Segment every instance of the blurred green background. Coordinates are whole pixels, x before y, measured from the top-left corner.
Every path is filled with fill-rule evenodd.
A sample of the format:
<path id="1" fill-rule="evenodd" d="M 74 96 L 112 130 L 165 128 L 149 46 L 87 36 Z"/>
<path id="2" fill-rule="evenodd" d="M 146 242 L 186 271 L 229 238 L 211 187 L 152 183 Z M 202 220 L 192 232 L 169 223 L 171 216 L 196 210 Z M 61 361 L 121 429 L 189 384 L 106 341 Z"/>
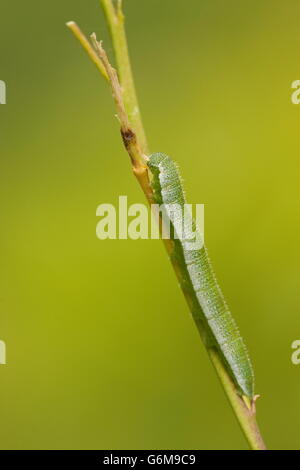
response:
<path id="1" fill-rule="evenodd" d="M 206 355 L 160 241 L 101 241 L 96 238 L 96 207 L 101 203 L 117 203 L 119 195 L 128 195 L 129 203 L 144 202 L 144 198 L 131 173 L 129 162 L 121 144 L 115 112 L 108 87 L 66 27 L 64 22 L 75 19 L 86 33 L 97 32 L 112 55 L 105 22 L 98 0 L 33 1 L 14 3 L 2 0 L 0 23 L 0 78 L 7 83 L 7 105 L 0 106 L 0 190 L 1 212 L 0 251 L 0 338 L 7 344 L 7 365 L 0 366 L 0 448 L 5 449 L 238 449 L 248 448 Z M 291 81 L 300 79 L 299 42 L 300 5 L 298 1 L 256 0 L 249 2 L 214 0 L 125 0 L 128 36 L 138 92 L 151 150 L 167 152 L 180 164 L 189 202 L 205 204 L 206 241 L 221 285 L 251 353 L 256 373 L 256 389 L 262 396 L 257 405 L 260 426 L 270 449 L 299 449 L 300 400 L 300 366 L 291 364 L 291 342 L 300 338 L 299 291 L 299 139 L 300 107 L 291 103 Z"/>

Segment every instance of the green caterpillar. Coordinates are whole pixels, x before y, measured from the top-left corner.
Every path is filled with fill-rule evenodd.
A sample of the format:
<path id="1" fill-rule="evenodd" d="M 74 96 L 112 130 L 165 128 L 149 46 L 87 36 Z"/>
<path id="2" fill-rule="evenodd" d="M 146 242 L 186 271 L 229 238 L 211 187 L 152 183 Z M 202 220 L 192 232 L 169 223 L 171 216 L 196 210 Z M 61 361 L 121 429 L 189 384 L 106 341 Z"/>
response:
<path id="1" fill-rule="evenodd" d="M 172 228 L 172 238 L 174 247 L 170 255 L 173 263 L 180 265 L 180 271 L 184 274 L 180 278 L 181 287 L 188 298 L 192 315 L 207 347 L 214 347 L 218 349 L 231 376 L 238 388 L 239 392 L 252 400 L 254 396 L 254 375 L 248 353 L 235 322 L 226 303 L 211 266 L 207 251 L 204 245 L 200 249 L 192 250 L 187 248 L 187 242 L 175 235 L 182 231 L 182 222 L 170 208 L 174 205 L 183 209 L 186 202 L 178 170 L 175 163 L 166 155 L 161 153 L 157 153 L 150 156 L 147 163 L 152 175 L 151 185 L 153 190 L 155 203 L 164 206 Z M 196 228 L 193 220 L 191 228 Z"/>

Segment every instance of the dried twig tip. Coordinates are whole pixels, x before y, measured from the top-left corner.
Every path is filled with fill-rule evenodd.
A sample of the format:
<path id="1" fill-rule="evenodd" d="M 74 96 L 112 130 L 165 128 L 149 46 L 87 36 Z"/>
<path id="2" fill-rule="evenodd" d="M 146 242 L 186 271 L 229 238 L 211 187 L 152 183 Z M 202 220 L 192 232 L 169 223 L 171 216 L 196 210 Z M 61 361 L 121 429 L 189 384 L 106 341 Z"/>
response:
<path id="1" fill-rule="evenodd" d="M 112 66 L 102 45 L 102 41 L 99 42 L 95 33 L 92 33 L 91 38 L 94 48 L 104 67 L 109 78 L 109 81 L 111 85 L 114 99 L 117 107 L 118 115 L 122 130 L 126 132 L 129 127 L 129 122 L 127 114 L 124 105 L 121 86 L 118 77 L 116 70 Z"/>
<path id="2" fill-rule="evenodd" d="M 97 38 L 96 33 L 92 33 L 91 36 L 90 35 L 94 47 L 99 56 L 103 59 L 106 55 L 102 45 L 103 41 L 98 41 Z"/>

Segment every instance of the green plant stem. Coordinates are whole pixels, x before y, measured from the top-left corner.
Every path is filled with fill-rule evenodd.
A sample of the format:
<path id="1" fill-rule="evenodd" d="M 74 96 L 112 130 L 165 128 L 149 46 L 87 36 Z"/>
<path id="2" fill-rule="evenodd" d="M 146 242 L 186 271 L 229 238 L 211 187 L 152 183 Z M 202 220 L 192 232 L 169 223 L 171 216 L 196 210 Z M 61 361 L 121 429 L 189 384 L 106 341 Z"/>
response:
<path id="1" fill-rule="evenodd" d="M 143 155 L 148 153 L 148 147 L 140 113 L 131 69 L 124 25 L 124 18 L 121 7 L 121 0 L 119 0 L 116 8 L 111 0 L 101 0 L 111 32 L 121 84 L 120 88 L 117 76 L 109 63 L 100 43 L 97 43 L 95 35 L 92 39 L 104 66 L 105 75 L 91 52 L 88 41 L 77 35 L 79 28 L 71 28 L 73 32 L 103 75 L 108 77 L 112 87 L 113 93 L 118 110 L 124 144 L 131 158 L 134 173 L 150 204 L 153 203 L 153 195 L 149 179 L 149 176 Z M 206 347 L 207 351 L 240 426 L 252 450 L 265 450 L 266 448 L 260 433 L 256 420 L 255 400 L 251 402 L 241 398 L 229 374 L 217 349 Z M 180 264 L 173 260 L 173 267 L 179 282 L 184 278 Z M 164 240 L 168 254 L 172 254 L 172 240 Z M 191 307 L 191 300 L 186 292 L 184 292 L 187 303 Z M 199 329 L 201 335 L 201 328 L 197 325 Z M 124 115 L 124 110 L 128 117 Z"/>
<path id="2" fill-rule="evenodd" d="M 125 108 L 134 131 L 138 137 L 141 150 L 143 154 L 148 154 L 148 147 L 145 133 L 137 98 L 129 54 L 124 22 L 124 16 L 122 10 L 122 2 L 119 0 L 116 8 L 111 0 L 100 0 L 107 19 L 115 52 L 118 72 L 121 85 Z"/>
<path id="3" fill-rule="evenodd" d="M 103 77 L 107 80 L 108 80 L 108 76 L 104 66 L 95 51 L 92 47 L 88 40 L 74 21 L 71 21 L 65 24 L 69 28 L 85 50 L 92 61 L 96 66 L 100 72 Z"/>
<path id="4" fill-rule="evenodd" d="M 235 385 L 228 374 L 219 355 L 217 350 L 212 348 L 207 349 L 210 358 L 214 366 L 231 406 L 250 447 L 253 450 L 266 450 L 266 447 L 262 437 L 256 420 L 256 410 L 255 403 L 256 397 L 249 409 L 245 403 L 237 393 Z"/>

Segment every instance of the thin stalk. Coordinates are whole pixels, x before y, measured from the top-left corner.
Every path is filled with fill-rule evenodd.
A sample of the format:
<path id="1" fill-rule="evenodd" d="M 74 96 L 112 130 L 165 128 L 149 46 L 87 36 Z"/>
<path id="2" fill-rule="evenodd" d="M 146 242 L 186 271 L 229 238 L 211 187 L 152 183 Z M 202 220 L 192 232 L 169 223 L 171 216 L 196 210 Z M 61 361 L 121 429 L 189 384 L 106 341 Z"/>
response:
<path id="1" fill-rule="evenodd" d="M 255 401 L 259 396 L 255 397 L 249 408 L 237 393 L 235 385 L 226 370 L 217 350 L 213 348 L 208 348 L 207 350 L 210 358 L 214 366 L 234 413 L 247 440 L 250 448 L 253 450 L 266 450 L 266 446 L 261 435 L 256 419 L 256 410 Z"/>
<path id="2" fill-rule="evenodd" d="M 128 48 L 121 0 L 117 1 L 117 7 L 115 7 L 112 0 L 100 0 L 107 19 L 111 35 L 115 53 L 119 77 L 121 85 L 125 108 L 129 117 L 129 120 L 135 132 L 139 137 L 139 144 L 142 152 L 145 154 L 149 153 L 145 132 L 138 103 L 132 71 Z"/>
<path id="3" fill-rule="evenodd" d="M 125 147 L 131 159 L 133 171 L 149 203 L 153 203 L 153 194 L 145 161 L 148 147 L 138 105 L 130 63 L 124 25 L 124 18 L 121 7 L 121 0 L 118 0 L 117 9 L 111 0 L 101 0 L 110 28 L 114 46 L 120 81 L 116 72 L 110 64 L 104 50 L 93 33 L 92 41 L 99 60 L 111 85 L 121 127 L 121 132 Z M 260 433 L 256 420 L 255 399 L 251 402 L 241 398 L 234 383 L 231 378 L 217 349 L 206 346 L 207 351 L 240 426 L 252 450 L 265 450 L 266 448 Z M 97 64 L 90 50 L 90 45 L 87 39 L 77 34 L 79 27 L 70 28 L 83 46 L 92 60 Z M 171 258 L 174 269 L 179 282 L 185 277 L 180 264 Z M 172 240 L 163 240 L 169 256 L 172 252 L 173 244 Z M 184 293 L 187 302 L 191 307 L 191 300 L 185 291 Z M 201 330 L 197 324 L 202 337 Z"/>
<path id="4" fill-rule="evenodd" d="M 116 70 L 111 66 L 106 53 L 102 46 L 102 43 L 97 41 L 96 35 L 94 32 L 91 37 L 94 47 L 103 65 L 109 79 L 111 85 L 112 93 L 115 103 L 121 128 L 121 133 L 125 147 L 131 159 L 133 171 L 139 182 L 150 204 L 154 201 L 153 196 L 153 192 L 150 184 L 148 172 L 145 162 L 145 158 L 138 140 L 137 135 L 132 126 L 125 107 L 123 96 L 124 91 L 120 84 Z"/>
<path id="5" fill-rule="evenodd" d="M 71 22 L 66 23 L 67 27 L 71 30 L 74 35 L 78 40 L 92 61 L 96 66 L 103 77 L 108 81 L 108 76 L 104 66 L 101 61 L 97 54 L 87 39 L 78 26 L 74 21 L 69 21 Z"/>

